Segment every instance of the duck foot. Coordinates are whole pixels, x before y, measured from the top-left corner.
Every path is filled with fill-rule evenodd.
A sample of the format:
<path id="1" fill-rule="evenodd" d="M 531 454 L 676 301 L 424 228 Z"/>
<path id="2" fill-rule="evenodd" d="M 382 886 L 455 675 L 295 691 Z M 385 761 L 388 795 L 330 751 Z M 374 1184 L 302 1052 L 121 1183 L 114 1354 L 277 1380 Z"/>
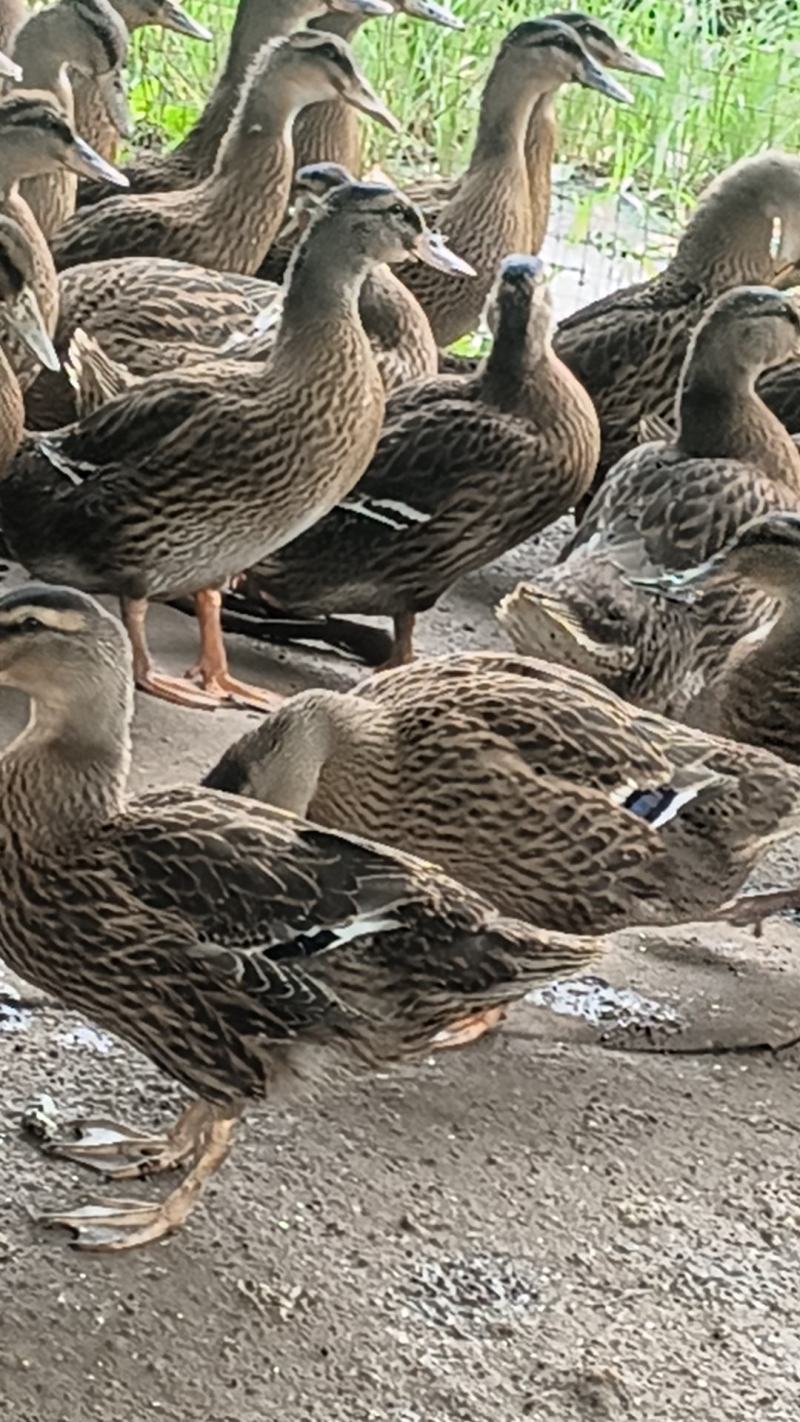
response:
<path id="1" fill-rule="evenodd" d="M 184 679 L 165 675 L 155 670 L 146 639 L 147 600 L 122 598 L 120 604 L 122 619 L 130 638 L 133 660 L 133 671 L 135 684 L 140 690 L 172 703 L 196 709 L 215 709 L 220 703 L 220 698 L 211 693 L 204 692 Z"/>
<path id="2" fill-rule="evenodd" d="M 238 1119 L 234 1118 L 209 1120 L 198 1142 L 195 1164 L 182 1183 L 161 1202 L 117 1198 L 105 1199 L 94 1197 L 70 1210 L 49 1212 L 39 1218 L 45 1226 L 65 1228 L 73 1233 L 72 1247 L 85 1251 L 103 1253 L 122 1252 L 142 1247 L 174 1233 L 181 1228 L 200 1195 L 208 1178 L 220 1167 L 229 1152 L 233 1129 Z"/>
<path id="3" fill-rule="evenodd" d="M 94 1170 L 110 1179 L 137 1179 L 176 1169 L 196 1152 L 198 1139 L 209 1118 L 208 1108 L 202 1103 L 192 1103 L 181 1115 L 170 1131 L 163 1135 L 151 1135 L 108 1119 L 95 1118 L 66 1122 L 65 1134 L 47 1142 L 44 1148 L 46 1154 L 70 1160 Z"/>
<path id="4" fill-rule="evenodd" d="M 433 1040 L 432 1044 L 433 1050 L 442 1050 L 466 1045 L 499 1028 L 506 1017 L 506 1008 L 497 1007 L 459 1019 L 448 1027 L 439 1032 Z"/>
<path id="5" fill-rule="evenodd" d="M 284 700 L 279 694 L 239 681 L 230 675 L 220 622 L 222 598 L 219 591 L 208 589 L 195 594 L 195 608 L 200 631 L 201 645 L 199 662 L 187 673 L 188 677 L 199 682 L 204 691 L 213 695 L 216 699 L 272 713 Z"/>

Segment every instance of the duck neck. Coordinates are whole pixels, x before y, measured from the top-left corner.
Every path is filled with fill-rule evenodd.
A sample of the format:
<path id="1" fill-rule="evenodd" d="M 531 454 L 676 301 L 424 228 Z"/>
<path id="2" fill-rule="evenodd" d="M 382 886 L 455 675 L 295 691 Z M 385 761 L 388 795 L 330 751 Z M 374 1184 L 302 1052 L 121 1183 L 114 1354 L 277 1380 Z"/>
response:
<path id="1" fill-rule="evenodd" d="M 74 115 L 72 90 L 69 80 L 69 66 L 81 57 L 71 52 L 61 26 L 57 10 L 53 9 L 39 11 L 25 24 L 17 36 L 14 48 L 14 58 L 24 72 L 19 88 L 48 90 L 58 99 L 71 121 Z"/>
<path id="2" fill-rule="evenodd" d="M 315 340 L 307 335 L 313 327 L 332 328 L 340 324 L 361 326 L 358 309 L 359 295 L 364 278 L 372 264 L 365 256 L 345 243 L 335 244 L 318 228 L 312 229 L 296 251 L 288 270 L 278 343 L 285 346 L 301 328 L 305 339 Z"/>
<path id="3" fill-rule="evenodd" d="M 525 135 L 525 156 L 531 211 L 531 252 L 538 253 L 545 238 L 550 213 L 552 185 L 552 170 L 557 134 L 555 111 L 556 91 L 542 94 L 534 104 L 527 123 Z"/>
<path id="4" fill-rule="evenodd" d="M 380 758 L 381 773 L 386 774 L 392 761 L 388 716 L 379 705 L 347 694 L 323 690 L 306 692 L 292 698 L 284 710 L 279 710 L 270 725 L 270 738 L 276 749 L 267 757 L 254 756 L 248 791 L 268 803 L 298 815 L 311 817 L 319 811 L 322 823 L 337 823 L 333 801 L 356 795 L 351 805 L 361 799 L 365 763 Z M 351 780 L 351 768 L 356 772 Z"/>
<path id="5" fill-rule="evenodd" d="M 545 91 L 543 87 L 510 83 L 501 56 L 491 71 L 482 95 L 477 134 L 467 173 L 471 175 L 487 167 L 519 165 L 522 182 L 525 165 L 525 134 L 533 108 Z"/>
<path id="6" fill-rule="evenodd" d="M 736 361 L 729 352 L 703 351 L 701 331 L 698 344 L 689 362 L 678 392 L 677 405 L 678 442 L 682 451 L 693 458 L 727 458 L 756 463 L 768 474 L 790 482 L 800 491 L 800 452 L 786 429 L 756 393 L 755 382 L 761 372 Z"/>
<path id="7" fill-rule="evenodd" d="M 558 381 L 561 366 L 552 349 L 549 330 L 550 322 L 549 312 L 531 312 L 527 306 L 502 313 L 493 342 L 482 373 L 482 388 L 485 398 L 499 408 L 507 407 L 519 410 L 521 402 L 541 412 L 543 419 L 559 404 Z"/>
<path id="8" fill-rule="evenodd" d="M 40 845 L 82 837 L 122 810 L 130 763 L 131 682 L 120 680 L 114 700 L 99 707 L 95 688 L 65 706 L 57 697 L 33 704 L 27 727 L 0 757 L 0 812 L 8 817 L 7 829 Z"/>

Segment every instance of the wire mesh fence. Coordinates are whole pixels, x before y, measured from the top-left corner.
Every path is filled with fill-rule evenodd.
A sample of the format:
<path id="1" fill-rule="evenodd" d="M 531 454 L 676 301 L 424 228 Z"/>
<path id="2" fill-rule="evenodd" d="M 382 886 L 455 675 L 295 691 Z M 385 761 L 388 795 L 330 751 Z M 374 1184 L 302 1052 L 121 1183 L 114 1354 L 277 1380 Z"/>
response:
<path id="1" fill-rule="evenodd" d="M 557 299 L 567 305 L 653 270 L 662 262 L 687 206 L 707 180 L 738 157 L 772 146 L 800 149 L 800 14 L 794 0 L 698 0 L 612 0 L 592 10 L 613 32 L 664 67 L 664 81 L 634 80 L 635 103 L 627 109 L 572 86 L 559 99 L 560 134 L 551 231 L 545 254 L 562 270 Z M 484 79 L 501 38 L 514 24 L 538 12 L 516 0 L 455 0 L 454 6 L 467 28 L 459 34 L 401 16 L 370 20 L 359 32 L 354 46 L 368 74 L 404 125 L 398 139 L 371 125 L 365 125 L 366 160 L 380 162 L 399 182 L 408 172 L 458 171 L 468 156 Z M 193 14 L 214 32 L 214 44 L 204 46 L 153 30 L 139 32 L 132 59 L 133 101 L 142 142 L 172 143 L 191 125 L 224 54 L 236 6 L 234 0 L 188 0 Z"/>

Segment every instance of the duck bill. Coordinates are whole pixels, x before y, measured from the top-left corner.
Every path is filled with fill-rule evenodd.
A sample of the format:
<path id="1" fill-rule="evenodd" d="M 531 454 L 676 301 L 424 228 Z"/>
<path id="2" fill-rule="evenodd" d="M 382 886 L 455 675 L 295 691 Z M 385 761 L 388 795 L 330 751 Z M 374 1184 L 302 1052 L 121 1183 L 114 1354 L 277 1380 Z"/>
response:
<path id="1" fill-rule="evenodd" d="M 99 155 L 86 141 L 75 134 L 72 146 L 65 159 L 66 164 L 73 172 L 91 179 L 106 181 L 122 188 L 129 187 L 129 180 L 116 168 Z"/>
<path id="2" fill-rule="evenodd" d="M 600 66 L 590 60 L 584 63 L 583 74 L 579 82 L 585 87 L 593 89 L 616 102 L 633 104 L 633 97 L 630 92 L 615 80 Z"/>
<path id="3" fill-rule="evenodd" d="M 386 0 L 328 0 L 329 7 L 333 10 L 365 17 L 385 16 L 394 13 L 394 6 Z"/>
<path id="4" fill-rule="evenodd" d="M 112 73 L 97 82 L 106 107 L 108 117 L 118 135 L 125 140 L 133 136 L 134 128 L 123 86 L 119 75 Z"/>
<path id="5" fill-rule="evenodd" d="M 612 67 L 623 72 L 659 79 L 664 79 L 665 75 L 663 67 L 655 61 L 644 57 L 625 47 L 620 47 L 614 55 Z"/>
<path id="6" fill-rule="evenodd" d="M 204 42 L 210 42 L 213 38 L 212 32 L 195 20 L 174 0 L 165 0 L 162 16 L 162 27 L 187 37 Z"/>
<path id="7" fill-rule="evenodd" d="M 364 78 L 359 75 L 359 83 L 346 96 L 347 100 L 355 107 L 393 132 L 398 133 L 402 131 L 402 126 L 400 122 L 392 113 Z"/>
<path id="8" fill-rule="evenodd" d="M 622 573 L 627 584 L 652 594 L 656 594 L 669 601 L 687 604 L 692 602 L 696 594 L 716 582 L 724 580 L 723 560 L 717 554 L 695 568 L 663 575 L 659 577 L 638 577 L 626 572 Z"/>
<path id="9" fill-rule="evenodd" d="M 23 71 L 14 61 L 0 51 L 0 78 L 4 78 L 20 82 L 23 77 Z"/>
<path id="10" fill-rule="evenodd" d="M 414 255 L 423 263 L 437 270 L 453 275 L 472 277 L 476 275 L 474 268 L 450 249 L 438 233 L 426 229 L 418 236 L 413 249 Z"/>
<path id="11" fill-rule="evenodd" d="M 439 4 L 434 0 L 403 0 L 401 8 L 404 13 L 415 18 L 433 23 L 452 30 L 463 31 L 465 27 L 463 21 L 444 6 Z"/>
<path id="12" fill-rule="evenodd" d="M 42 366 L 53 371 L 58 371 L 61 364 L 52 341 L 48 333 L 35 292 L 32 287 L 25 286 L 13 302 L 5 305 L 4 310 L 8 324 Z"/>

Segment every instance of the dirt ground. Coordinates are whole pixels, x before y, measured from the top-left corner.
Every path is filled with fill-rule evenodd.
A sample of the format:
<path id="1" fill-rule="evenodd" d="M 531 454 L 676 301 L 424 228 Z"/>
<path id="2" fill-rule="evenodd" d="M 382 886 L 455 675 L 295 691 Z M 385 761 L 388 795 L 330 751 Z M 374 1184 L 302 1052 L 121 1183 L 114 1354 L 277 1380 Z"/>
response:
<path id="1" fill-rule="evenodd" d="M 727 928 L 626 935 L 595 977 L 547 994 L 553 1007 L 524 1003 L 495 1038 L 416 1069 L 358 1084 L 319 1103 L 250 1111 L 231 1157 L 182 1235 L 137 1255 L 107 1258 L 75 1253 L 64 1234 L 45 1231 L 34 1218 L 41 1210 L 113 1189 L 77 1166 L 45 1159 L 21 1130 L 20 1115 L 32 1097 L 47 1091 L 64 1115 L 103 1113 L 149 1125 L 170 1120 L 180 1102 L 171 1084 L 137 1054 L 61 1012 L 0 1013 L 2 1183 L 0 1194 L 0 1413 L 11 1422 L 278 1422 L 623 1422 L 795 1422 L 800 1413 L 799 1085 L 796 1052 L 719 1055 L 714 1044 L 779 1043 L 800 1032 L 799 932 L 785 921 L 772 921 L 762 942 Z M 194 780 L 251 721 L 247 713 L 189 713 L 142 697 L 136 709 L 136 786 Z M 524 548 L 461 586 L 419 628 L 424 650 L 502 645 L 489 610 L 497 596 L 548 553 Z M 250 648 L 234 639 L 236 671 L 289 691 L 315 681 L 346 686 L 360 671 L 336 658 Z M 154 615 L 153 646 L 167 666 L 180 671 L 192 660 L 193 624 L 167 609 Z M 17 729 L 23 709 L 5 693 L 0 702 L 0 743 Z M 768 881 L 787 876 L 793 856 L 785 851 Z M 122 1191 L 145 1196 L 163 1181 Z"/>

